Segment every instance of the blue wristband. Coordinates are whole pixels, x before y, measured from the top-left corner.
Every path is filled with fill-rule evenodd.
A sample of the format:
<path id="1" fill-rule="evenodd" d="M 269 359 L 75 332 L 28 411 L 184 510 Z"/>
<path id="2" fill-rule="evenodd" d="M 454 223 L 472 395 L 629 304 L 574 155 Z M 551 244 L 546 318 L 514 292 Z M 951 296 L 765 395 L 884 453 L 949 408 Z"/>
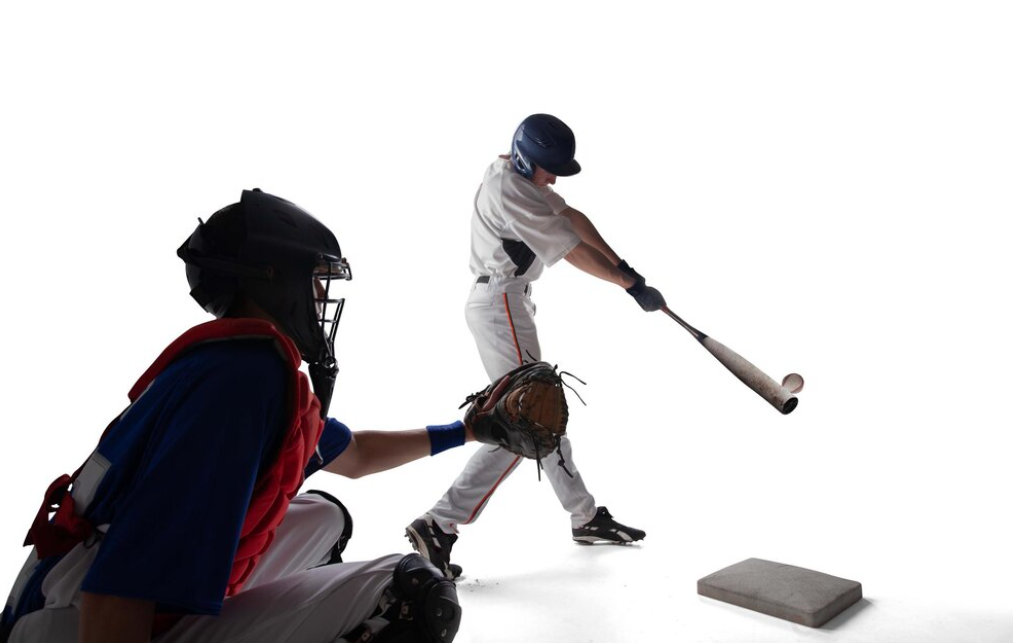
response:
<path id="1" fill-rule="evenodd" d="M 431 443 L 431 455 L 435 455 L 441 452 L 455 447 L 462 446 L 465 442 L 465 428 L 463 422 L 457 421 L 448 425 L 435 425 L 426 427 Z"/>

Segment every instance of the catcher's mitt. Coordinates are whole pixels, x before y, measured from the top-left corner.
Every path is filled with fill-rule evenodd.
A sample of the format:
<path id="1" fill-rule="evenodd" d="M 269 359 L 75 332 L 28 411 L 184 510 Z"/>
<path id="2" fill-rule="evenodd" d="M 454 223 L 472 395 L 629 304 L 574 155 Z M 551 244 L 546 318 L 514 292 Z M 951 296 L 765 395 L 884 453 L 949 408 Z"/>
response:
<path id="1" fill-rule="evenodd" d="M 468 397 L 464 404 L 470 404 L 463 421 L 472 428 L 476 439 L 484 443 L 497 445 L 511 452 L 540 462 L 542 457 L 556 450 L 565 469 L 565 464 L 560 448 L 560 439 L 565 433 L 568 416 L 568 409 L 561 378 L 554 367 L 545 362 L 539 361 L 525 364 L 509 372 L 483 390 Z"/>

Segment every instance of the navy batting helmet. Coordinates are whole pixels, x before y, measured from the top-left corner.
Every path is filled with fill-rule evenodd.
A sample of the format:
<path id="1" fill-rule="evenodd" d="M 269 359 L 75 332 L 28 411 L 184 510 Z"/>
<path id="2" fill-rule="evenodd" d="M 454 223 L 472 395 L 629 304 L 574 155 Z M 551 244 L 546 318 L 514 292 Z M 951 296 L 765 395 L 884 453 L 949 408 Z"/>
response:
<path id="1" fill-rule="evenodd" d="M 523 176 L 530 179 L 533 175 L 536 166 L 558 176 L 571 176 L 581 172 L 580 164 L 574 159 L 575 151 L 575 138 L 571 129 L 562 121 L 554 116 L 546 114 L 535 114 L 524 119 L 516 131 L 513 139 L 511 157 L 515 170 Z"/>

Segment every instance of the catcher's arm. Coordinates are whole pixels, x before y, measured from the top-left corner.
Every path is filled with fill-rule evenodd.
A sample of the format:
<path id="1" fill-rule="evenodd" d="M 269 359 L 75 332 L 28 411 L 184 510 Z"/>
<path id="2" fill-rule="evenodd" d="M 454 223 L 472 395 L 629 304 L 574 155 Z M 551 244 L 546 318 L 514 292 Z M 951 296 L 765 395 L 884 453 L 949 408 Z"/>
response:
<path id="1" fill-rule="evenodd" d="M 430 455 L 434 455 L 435 432 L 429 429 L 416 429 L 400 431 L 352 431 L 350 442 L 343 452 L 322 469 L 350 478 L 356 478 L 391 469 Z M 474 440 L 474 435 L 470 427 L 463 427 L 465 442 Z M 433 427 L 441 430 L 445 427 Z"/>

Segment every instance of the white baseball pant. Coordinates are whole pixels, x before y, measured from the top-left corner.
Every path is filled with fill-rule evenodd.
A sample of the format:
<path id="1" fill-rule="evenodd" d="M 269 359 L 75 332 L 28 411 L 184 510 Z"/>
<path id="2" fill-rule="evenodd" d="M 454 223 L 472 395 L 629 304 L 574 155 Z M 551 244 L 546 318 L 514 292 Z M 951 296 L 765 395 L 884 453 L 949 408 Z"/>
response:
<path id="1" fill-rule="evenodd" d="M 157 643 L 331 643 L 372 616 L 384 591 L 391 584 L 394 566 L 404 556 L 396 554 L 374 560 L 320 566 L 329 561 L 331 549 L 343 531 L 344 515 L 336 505 L 317 495 L 305 494 L 294 498 L 272 543 L 241 592 L 225 600 L 219 616 L 187 616 L 153 641 Z M 10 643 L 77 643 L 81 583 L 101 543 L 89 548 L 78 545 L 49 573 L 43 585 L 47 606 L 20 619 L 12 632 Z"/>
<path id="2" fill-rule="evenodd" d="M 466 304 L 466 318 L 489 378 L 493 381 L 524 362 L 541 360 L 541 355 L 534 318 L 535 306 L 530 297 L 530 286 L 523 281 L 494 279 L 487 283 L 476 283 Z M 493 445 L 482 444 L 446 493 L 428 513 L 445 533 L 457 533 L 457 526 L 475 522 L 497 488 L 518 466 L 522 458 Z M 586 487 L 572 457 L 570 441 L 564 436 L 561 441 L 561 451 L 566 464 L 566 471 L 559 465 L 556 453 L 543 457 L 543 469 L 564 509 L 570 512 L 572 527 L 580 527 L 595 517 L 596 509 L 595 500 Z"/>

